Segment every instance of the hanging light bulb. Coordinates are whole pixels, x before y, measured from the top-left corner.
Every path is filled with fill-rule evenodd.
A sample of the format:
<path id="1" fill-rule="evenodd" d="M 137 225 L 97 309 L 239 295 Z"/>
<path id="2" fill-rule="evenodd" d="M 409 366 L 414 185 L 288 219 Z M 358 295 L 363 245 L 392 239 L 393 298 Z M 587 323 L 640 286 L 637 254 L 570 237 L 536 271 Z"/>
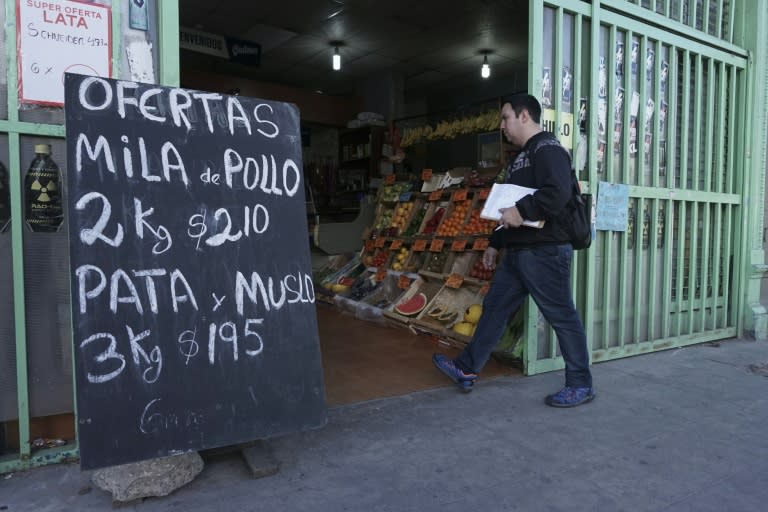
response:
<path id="1" fill-rule="evenodd" d="M 337 71 L 341 69 L 341 59 L 338 46 L 334 47 L 334 52 L 332 60 L 332 64 L 333 70 Z"/>
<path id="2" fill-rule="evenodd" d="M 490 67 L 488 61 L 487 55 L 485 55 L 484 58 L 481 70 L 481 77 L 485 79 L 489 78 L 491 72 Z"/>

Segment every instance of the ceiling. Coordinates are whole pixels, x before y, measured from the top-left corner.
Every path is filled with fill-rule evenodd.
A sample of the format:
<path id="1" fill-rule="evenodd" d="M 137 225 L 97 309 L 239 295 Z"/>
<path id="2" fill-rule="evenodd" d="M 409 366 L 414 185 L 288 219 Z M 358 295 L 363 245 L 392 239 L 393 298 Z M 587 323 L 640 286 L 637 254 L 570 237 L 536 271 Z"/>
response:
<path id="1" fill-rule="evenodd" d="M 482 86 L 480 74 L 483 51 L 487 51 L 492 73 L 489 81 L 501 80 L 527 68 L 528 0 L 276 0 L 267 2 L 248 0 L 179 0 L 181 26 L 262 44 L 261 64 L 257 67 L 249 67 L 184 49 L 181 56 L 182 73 L 186 67 L 233 75 L 266 82 L 283 84 L 335 95 L 354 95 L 361 81 L 393 73 L 403 78 L 405 92 L 411 94 L 427 94 L 432 91 Z M 342 69 L 336 72 L 331 69 L 332 41 L 341 42 Z"/>

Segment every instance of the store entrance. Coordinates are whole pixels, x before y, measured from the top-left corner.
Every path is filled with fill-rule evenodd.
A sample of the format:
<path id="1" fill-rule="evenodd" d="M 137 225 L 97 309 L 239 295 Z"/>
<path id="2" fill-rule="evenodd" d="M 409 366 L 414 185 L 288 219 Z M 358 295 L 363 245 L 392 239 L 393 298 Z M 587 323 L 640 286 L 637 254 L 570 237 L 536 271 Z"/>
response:
<path id="1" fill-rule="evenodd" d="M 432 366 L 431 357 L 434 352 L 441 352 L 452 357 L 459 354 L 459 350 L 439 342 L 436 338 L 425 335 L 417 335 L 408 330 L 359 319 L 335 306 L 322 302 L 317 302 L 317 312 L 327 405 L 331 407 L 381 398 L 402 395 L 434 388 L 451 386 L 450 382 Z M 482 372 L 478 385 L 492 378 L 502 376 L 522 376 L 521 370 L 514 366 L 491 359 Z"/>

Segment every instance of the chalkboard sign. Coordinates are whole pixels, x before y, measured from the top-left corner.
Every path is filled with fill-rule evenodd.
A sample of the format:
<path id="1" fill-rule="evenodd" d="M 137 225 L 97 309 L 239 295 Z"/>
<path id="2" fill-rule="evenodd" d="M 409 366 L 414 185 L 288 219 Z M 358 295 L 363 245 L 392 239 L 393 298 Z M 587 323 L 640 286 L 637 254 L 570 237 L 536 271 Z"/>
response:
<path id="1" fill-rule="evenodd" d="M 73 328 L 81 466 L 88 469 L 250 441 L 324 426 L 326 412 L 307 230 L 298 111 L 292 104 L 69 74 L 65 78 L 68 202 Z"/>

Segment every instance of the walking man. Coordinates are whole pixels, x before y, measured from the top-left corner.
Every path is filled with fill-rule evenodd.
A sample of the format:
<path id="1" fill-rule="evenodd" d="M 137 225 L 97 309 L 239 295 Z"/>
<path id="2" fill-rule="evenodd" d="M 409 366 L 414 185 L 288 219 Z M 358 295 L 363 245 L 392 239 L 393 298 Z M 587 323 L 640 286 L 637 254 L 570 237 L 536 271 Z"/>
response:
<path id="1" fill-rule="evenodd" d="M 552 407 L 574 407 L 594 400 L 594 396 L 585 331 L 573 301 L 570 285 L 572 246 L 558 219 L 565 214 L 565 206 L 572 196 L 572 174 L 569 155 L 552 134 L 544 131 L 540 125 L 541 107 L 536 98 L 527 94 L 517 94 L 504 101 L 501 113 L 501 130 L 510 143 L 521 151 L 506 167 L 506 182 L 538 190 L 511 206 L 500 210 L 502 214 L 498 229 L 491 236 L 490 245 L 483 255 L 485 269 L 496 269 L 490 288 L 483 302 L 483 312 L 471 341 L 454 361 L 442 354 L 433 355 L 434 365 L 466 392 L 470 391 L 500 338 L 510 317 L 530 294 L 556 333 L 562 355 L 565 361 L 565 385 L 560 391 L 546 397 L 545 402 Z M 545 221 L 542 228 L 522 226 L 524 220 Z M 503 248 L 504 252 L 497 268 L 497 257 Z"/>

